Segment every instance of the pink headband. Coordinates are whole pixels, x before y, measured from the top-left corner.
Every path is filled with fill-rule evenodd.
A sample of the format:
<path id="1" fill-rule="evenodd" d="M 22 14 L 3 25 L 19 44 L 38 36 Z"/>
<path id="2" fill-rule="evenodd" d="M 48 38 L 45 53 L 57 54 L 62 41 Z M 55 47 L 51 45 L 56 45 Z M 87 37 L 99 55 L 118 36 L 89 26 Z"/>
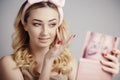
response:
<path id="1" fill-rule="evenodd" d="M 23 9 L 21 20 L 23 25 L 24 23 L 24 18 L 25 12 L 32 4 L 40 2 L 48 2 L 48 1 L 56 5 L 58 9 L 60 16 L 59 26 L 60 25 L 61 25 L 63 18 L 63 11 L 62 7 L 64 7 L 65 1 L 66 0 L 28 0 L 28 2 L 25 6 L 24 11 Z"/>

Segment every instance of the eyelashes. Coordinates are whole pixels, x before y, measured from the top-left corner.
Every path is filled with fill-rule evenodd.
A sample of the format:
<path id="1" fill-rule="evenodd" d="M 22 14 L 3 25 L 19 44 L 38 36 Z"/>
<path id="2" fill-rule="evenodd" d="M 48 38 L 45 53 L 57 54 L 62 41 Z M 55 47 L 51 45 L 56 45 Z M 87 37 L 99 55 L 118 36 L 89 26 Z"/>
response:
<path id="1" fill-rule="evenodd" d="M 53 23 L 48 25 L 51 27 L 55 27 L 56 25 L 56 23 Z"/>
<path id="2" fill-rule="evenodd" d="M 38 27 L 43 25 L 39 23 L 32 23 L 33 26 Z"/>
<path id="3" fill-rule="evenodd" d="M 41 27 L 45 25 L 41 23 L 40 23 L 32 23 L 32 25 L 36 27 Z M 50 27 L 51 27 L 51 28 L 56 26 L 58 24 L 56 23 L 52 23 L 47 25 Z"/>

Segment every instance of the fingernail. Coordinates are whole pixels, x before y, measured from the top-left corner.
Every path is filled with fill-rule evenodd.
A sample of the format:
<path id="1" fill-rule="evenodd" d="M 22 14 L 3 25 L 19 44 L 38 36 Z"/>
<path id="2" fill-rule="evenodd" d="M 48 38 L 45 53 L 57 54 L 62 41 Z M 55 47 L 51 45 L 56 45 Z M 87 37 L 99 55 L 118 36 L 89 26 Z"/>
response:
<path id="1" fill-rule="evenodd" d="M 102 56 L 107 56 L 107 54 L 106 53 L 102 53 Z"/>
<path id="2" fill-rule="evenodd" d="M 113 53 L 117 52 L 115 51 L 117 50 L 112 50 Z"/>
<path id="3" fill-rule="evenodd" d="M 102 56 L 104 56 L 104 53 L 102 53 Z"/>
<path id="4" fill-rule="evenodd" d="M 111 51 L 111 55 L 114 55 L 113 51 Z"/>
<path id="5" fill-rule="evenodd" d="M 99 62 L 102 64 L 102 61 Z"/>
<path id="6" fill-rule="evenodd" d="M 75 36 L 77 35 L 73 35 L 73 38 L 77 37 Z"/>
<path id="7" fill-rule="evenodd" d="M 107 56 L 107 54 L 104 54 L 104 56 Z"/>
<path id="8" fill-rule="evenodd" d="M 107 56 L 107 54 L 104 54 L 104 56 Z"/>
<path id="9" fill-rule="evenodd" d="M 118 57 L 118 54 L 115 54 L 115 57 Z"/>
<path id="10" fill-rule="evenodd" d="M 63 41 L 59 40 L 58 39 L 57 44 L 61 45 L 59 44 L 62 44 L 62 42 Z"/>

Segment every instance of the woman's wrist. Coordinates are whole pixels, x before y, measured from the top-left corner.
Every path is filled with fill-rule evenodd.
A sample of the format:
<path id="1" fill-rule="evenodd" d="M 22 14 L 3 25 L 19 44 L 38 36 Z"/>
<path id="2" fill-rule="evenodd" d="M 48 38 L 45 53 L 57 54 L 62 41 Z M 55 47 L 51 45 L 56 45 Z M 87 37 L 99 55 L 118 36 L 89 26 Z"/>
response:
<path id="1" fill-rule="evenodd" d="M 53 60 L 51 60 L 47 58 L 45 59 L 44 60 L 43 69 L 42 69 L 40 77 L 39 75 L 39 80 L 49 80 L 50 78 L 51 69 L 52 69 Z"/>
<path id="2" fill-rule="evenodd" d="M 45 62 L 48 63 L 53 63 L 53 62 L 55 59 L 56 58 L 51 55 L 46 55 L 44 59 Z"/>

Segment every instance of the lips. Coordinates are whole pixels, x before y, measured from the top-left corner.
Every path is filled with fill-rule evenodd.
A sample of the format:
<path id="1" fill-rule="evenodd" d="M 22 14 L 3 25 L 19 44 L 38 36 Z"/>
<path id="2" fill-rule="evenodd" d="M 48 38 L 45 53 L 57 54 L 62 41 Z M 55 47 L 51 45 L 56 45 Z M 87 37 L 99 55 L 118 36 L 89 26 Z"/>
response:
<path id="1" fill-rule="evenodd" d="M 48 42 L 49 38 L 38 38 L 40 41 L 41 42 L 45 43 Z"/>

